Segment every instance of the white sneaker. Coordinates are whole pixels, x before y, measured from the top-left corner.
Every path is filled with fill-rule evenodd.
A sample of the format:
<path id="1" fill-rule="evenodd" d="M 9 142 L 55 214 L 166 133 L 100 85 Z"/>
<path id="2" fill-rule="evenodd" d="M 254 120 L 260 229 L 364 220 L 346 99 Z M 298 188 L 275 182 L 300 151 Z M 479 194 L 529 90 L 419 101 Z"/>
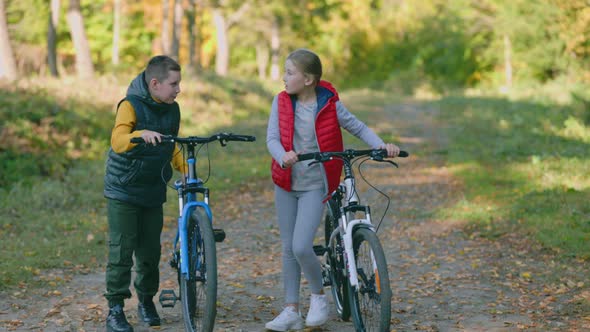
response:
<path id="1" fill-rule="evenodd" d="M 329 310 L 327 298 L 326 294 L 311 294 L 310 308 L 306 317 L 306 326 L 319 326 L 327 322 L 329 315 Z"/>
<path id="2" fill-rule="evenodd" d="M 296 311 L 294 307 L 290 306 L 286 306 L 280 314 L 271 321 L 266 323 L 265 326 L 266 329 L 277 331 L 287 331 L 292 329 L 297 330 L 304 328 L 304 322 L 302 318 L 300 313 Z"/>

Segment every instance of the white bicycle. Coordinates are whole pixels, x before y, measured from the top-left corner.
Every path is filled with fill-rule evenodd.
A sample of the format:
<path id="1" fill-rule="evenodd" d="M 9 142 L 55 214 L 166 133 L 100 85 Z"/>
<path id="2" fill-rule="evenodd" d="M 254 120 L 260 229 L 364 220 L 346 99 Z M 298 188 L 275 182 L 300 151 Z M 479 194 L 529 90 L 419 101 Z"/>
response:
<path id="1" fill-rule="evenodd" d="M 316 254 L 323 257 L 323 274 L 325 286 L 330 286 L 338 314 L 342 320 L 347 321 L 352 317 L 356 331 L 390 331 L 391 305 L 391 291 L 385 255 L 371 219 L 370 206 L 361 204 L 356 190 L 353 163 L 362 158 L 360 165 L 367 160 L 389 163 L 398 166 L 393 161 L 385 159 L 387 151 L 383 149 L 359 150 L 348 149 L 340 152 L 318 152 L 299 155 L 299 161 L 316 160 L 311 163 L 324 162 L 337 158 L 343 161 L 345 177 L 337 189 L 330 195 L 325 222 L 325 245 L 313 246 Z M 402 150 L 398 157 L 407 157 L 408 153 Z"/>

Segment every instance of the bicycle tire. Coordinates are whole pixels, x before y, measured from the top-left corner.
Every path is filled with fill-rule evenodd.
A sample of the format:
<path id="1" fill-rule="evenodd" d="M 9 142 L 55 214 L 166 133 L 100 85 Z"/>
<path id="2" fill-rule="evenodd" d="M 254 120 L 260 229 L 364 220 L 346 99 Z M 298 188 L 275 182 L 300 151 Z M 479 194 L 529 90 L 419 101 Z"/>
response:
<path id="1" fill-rule="evenodd" d="M 353 234 L 353 244 L 354 256 L 359 282 L 359 286 L 355 289 L 348 283 L 351 312 L 356 331 L 373 332 L 371 331 L 383 332 L 390 331 L 391 305 L 392 292 L 391 292 L 386 260 L 383 249 L 377 236 L 372 230 L 365 228 L 356 228 Z M 373 254 L 375 266 L 371 257 L 371 251 Z"/>
<path id="2" fill-rule="evenodd" d="M 331 286 L 331 291 L 338 315 L 344 321 L 348 321 L 350 318 L 350 308 L 348 300 L 348 288 L 346 285 L 348 282 L 344 272 L 345 272 L 345 265 L 343 253 L 342 239 L 340 235 L 335 236 L 334 241 L 330 242 L 330 236 L 338 223 L 329 212 L 325 220 L 325 236 L 326 248 L 328 248 L 327 257 L 327 263 L 329 266 L 329 274 Z"/>
<path id="3" fill-rule="evenodd" d="M 186 332 L 209 332 L 213 331 L 216 312 L 217 282 L 217 273 L 216 246 L 211 222 L 202 206 L 196 208 L 189 218 L 189 224 L 187 234 L 188 239 L 189 261 L 189 279 L 182 277 L 180 282 L 181 298 L 185 328 Z"/>

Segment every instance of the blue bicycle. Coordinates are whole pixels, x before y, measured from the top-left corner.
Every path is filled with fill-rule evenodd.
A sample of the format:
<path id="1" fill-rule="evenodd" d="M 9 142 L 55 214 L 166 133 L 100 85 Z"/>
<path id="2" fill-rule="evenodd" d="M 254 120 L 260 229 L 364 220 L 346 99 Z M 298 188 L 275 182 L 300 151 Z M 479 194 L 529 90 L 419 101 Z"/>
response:
<path id="1" fill-rule="evenodd" d="M 180 297 L 186 332 L 204 331 L 209 332 L 213 330 L 216 313 L 217 281 L 216 242 L 222 242 L 226 236 L 222 229 L 213 229 L 212 220 L 212 212 L 209 206 L 209 190 L 198 176 L 196 171 L 197 155 L 202 146 L 218 140 L 223 147 L 230 141 L 254 142 L 255 136 L 239 135 L 228 133 L 219 133 L 208 137 L 199 137 L 195 136 L 185 137 L 162 136 L 162 143 L 177 143 L 181 145 L 188 165 L 188 176 L 175 182 L 174 187 L 178 193 L 179 207 L 178 228 L 176 237 L 174 241 L 174 249 L 170 265 L 177 270 L 180 293 L 177 297 L 173 290 L 162 290 L 159 299 L 162 307 L 173 307 Z M 144 143 L 142 138 L 132 138 L 131 143 Z"/>

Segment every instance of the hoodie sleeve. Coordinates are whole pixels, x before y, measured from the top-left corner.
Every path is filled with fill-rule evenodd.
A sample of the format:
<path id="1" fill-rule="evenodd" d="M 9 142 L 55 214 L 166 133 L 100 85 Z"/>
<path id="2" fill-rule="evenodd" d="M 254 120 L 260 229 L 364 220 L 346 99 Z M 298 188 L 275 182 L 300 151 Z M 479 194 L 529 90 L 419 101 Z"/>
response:
<path id="1" fill-rule="evenodd" d="M 340 101 L 337 101 L 336 104 L 338 119 L 340 126 L 345 129 L 350 133 L 363 141 L 372 148 L 378 148 L 384 144 L 383 140 L 372 130 L 364 123 L 357 118 L 351 113 L 348 110 Z"/>
<path id="2" fill-rule="evenodd" d="M 272 103 L 267 130 L 267 135 L 266 139 L 267 147 L 272 157 L 282 166 L 282 157 L 286 152 L 282 145 L 280 141 L 279 123 L 278 116 L 278 100 L 277 96 L 275 96 Z"/>
<path id="3" fill-rule="evenodd" d="M 142 131 L 134 131 L 136 123 L 136 116 L 135 111 L 132 105 L 129 101 L 125 100 L 119 106 L 116 116 L 115 124 L 111 134 L 111 145 L 115 153 L 123 153 L 138 145 L 130 142 L 130 139 L 136 137 L 141 137 Z"/>
<path id="4" fill-rule="evenodd" d="M 178 144 L 175 144 L 171 163 L 172 163 L 173 168 L 186 175 L 188 174 L 188 166 L 185 161 L 182 152 L 179 147 Z"/>

